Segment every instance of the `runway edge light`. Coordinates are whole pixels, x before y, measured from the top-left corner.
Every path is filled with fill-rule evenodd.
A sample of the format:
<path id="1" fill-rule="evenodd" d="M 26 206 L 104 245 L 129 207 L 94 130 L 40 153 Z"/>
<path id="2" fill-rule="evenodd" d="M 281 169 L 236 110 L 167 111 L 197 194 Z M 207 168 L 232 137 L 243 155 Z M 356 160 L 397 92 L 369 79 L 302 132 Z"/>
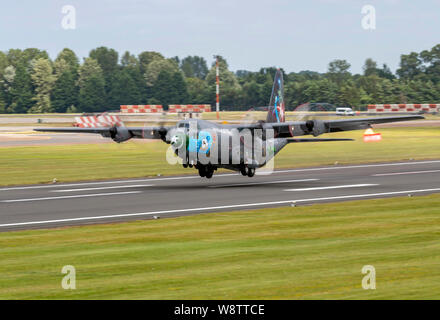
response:
<path id="1" fill-rule="evenodd" d="M 363 135 L 364 142 L 378 142 L 382 140 L 382 136 L 381 133 L 374 133 L 373 129 L 369 128 L 364 133 L 364 137 Z"/>

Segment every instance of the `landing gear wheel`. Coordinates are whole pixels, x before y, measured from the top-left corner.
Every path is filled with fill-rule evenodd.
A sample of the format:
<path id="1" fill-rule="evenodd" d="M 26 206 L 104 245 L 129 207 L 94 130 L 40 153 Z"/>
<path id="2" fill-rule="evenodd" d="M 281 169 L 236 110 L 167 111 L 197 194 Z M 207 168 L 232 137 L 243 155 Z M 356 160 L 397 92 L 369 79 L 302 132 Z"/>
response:
<path id="1" fill-rule="evenodd" d="M 206 178 L 211 179 L 213 175 L 214 171 L 212 169 L 208 169 L 205 175 Z"/>
<path id="2" fill-rule="evenodd" d="M 255 174 L 255 170 L 256 172 L 255 168 L 248 168 L 248 171 L 247 176 L 249 177 L 253 177 Z"/>
<path id="3" fill-rule="evenodd" d="M 247 166 L 243 166 L 240 170 L 240 171 L 243 176 L 248 176 L 248 170 L 249 170 Z"/>
<path id="4" fill-rule="evenodd" d="M 199 166 L 199 169 L 198 167 L 200 177 L 205 177 L 206 175 L 206 170 L 205 166 Z"/>

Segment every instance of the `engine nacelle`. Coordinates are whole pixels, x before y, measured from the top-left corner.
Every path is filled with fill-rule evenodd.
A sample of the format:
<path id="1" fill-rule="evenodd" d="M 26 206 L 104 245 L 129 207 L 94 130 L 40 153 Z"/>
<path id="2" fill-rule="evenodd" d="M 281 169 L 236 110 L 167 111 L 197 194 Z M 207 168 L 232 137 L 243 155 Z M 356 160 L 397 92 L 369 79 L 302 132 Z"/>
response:
<path id="1" fill-rule="evenodd" d="M 306 122 L 306 126 L 309 133 L 310 133 L 315 137 L 328 132 L 324 122 L 321 120 L 310 120 Z"/>
<path id="2" fill-rule="evenodd" d="M 132 138 L 133 136 L 129 130 L 125 127 L 120 126 L 120 127 L 113 126 L 109 131 L 111 139 L 116 142 L 119 143 L 126 141 Z"/>

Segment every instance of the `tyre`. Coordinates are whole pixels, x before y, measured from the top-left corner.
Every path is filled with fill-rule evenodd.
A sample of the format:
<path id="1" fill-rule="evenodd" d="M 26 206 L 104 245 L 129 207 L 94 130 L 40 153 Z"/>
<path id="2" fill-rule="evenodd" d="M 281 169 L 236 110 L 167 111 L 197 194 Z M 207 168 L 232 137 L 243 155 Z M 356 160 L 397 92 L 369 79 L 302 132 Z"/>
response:
<path id="1" fill-rule="evenodd" d="M 199 170 L 199 173 L 200 177 L 205 177 L 206 175 L 206 170 L 204 166 L 200 166 L 198 170 Z"/>
<path id="2" fill-rule="evenodd" d="M 205 175 L 206 178 L 211 179 L 213 175 L 213 170 L 208 170 Z"/>

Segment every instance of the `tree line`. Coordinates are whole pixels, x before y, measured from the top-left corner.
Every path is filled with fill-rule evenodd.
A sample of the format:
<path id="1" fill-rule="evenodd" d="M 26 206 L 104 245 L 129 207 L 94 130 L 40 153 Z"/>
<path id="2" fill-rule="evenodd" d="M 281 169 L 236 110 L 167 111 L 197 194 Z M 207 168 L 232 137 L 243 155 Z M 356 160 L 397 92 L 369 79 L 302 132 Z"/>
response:
<path id="1" fill-rule="evenodd" d="M 92 50 L 82 62 L 71 49 L 64 48 L 53 62 L 46 51 L 33 48 L 23 50 L 13 49 L 0 53 L 0 113 L 95 112 L 119 109 L 120 104 L 210 104 L 215 105 L 215 61 L 209 66 L 204 58 L 196 56 L 166 58 L 158 52 L 146 51 L 136 56 L 127 51 L 121 56 L 112 48 L 100 47 Z M 307 71 L 284 73 L 286 107 L 290 110 L 301 104 L 309 102 L 325 102 L 340 106 L 349 106 L 359 109 L 374 103 L 440 103 L 440 44 L 429 50 L 401 55 L 399 68 L 394 74 L 386 64 L 380 66 L 370 58 L 366 59 L 362 74 L 352 74 L 347 60 L 335 60 L 330 62 L 326 73 Z M 223 110 L 245 110 L 255 107 L 266 106 L 270 97 L 274 75 L 276 71 L 275 67 L 262 68 L 256 72 L 241 70 L 231 72 L 225 58 L 219 56 L 221 103 Z"/>

